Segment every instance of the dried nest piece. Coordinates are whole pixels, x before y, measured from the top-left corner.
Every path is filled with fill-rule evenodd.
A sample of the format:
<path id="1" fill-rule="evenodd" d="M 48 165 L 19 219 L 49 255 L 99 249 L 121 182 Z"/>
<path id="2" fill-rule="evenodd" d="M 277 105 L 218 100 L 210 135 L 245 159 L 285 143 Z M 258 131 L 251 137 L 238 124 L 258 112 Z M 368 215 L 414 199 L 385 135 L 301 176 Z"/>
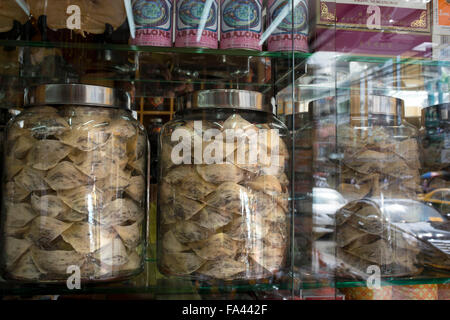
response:
<path id="1" fill-rule="evenodd" d="M 97 0 L 35 0 L 29 1 L 31 14 L 36 17 L 45 15 L 47 18 L 47 23 L 48 27 L 55 30 L 67 28 L 67 20 L 72 13 L 67 13 L 67 8 L 71 5 L 75 5 L 79 7 L 81 15 L 81 30 L 75 30 L 83 35 L 84 33 L 101 34 L 105 32 L 105 25 L 109 24 L 115 29 L 124 23 L 126 16 L 125 8 L 123 2 L 119 1 Z"/>
<path id="2" fill-rule="evenodd" d="M 214 231 L 228 224 L 232 221 L 233 217 L 233 213 L 215 209 L 207 206 L 202 209 L 189 220 L 193 222 L 200 226 L 209 230 Z"/>
<path id="3" fill-rule="evenodd" d="M 104 204 L 104 197 L 103 192 L 94 186 L 86 185 L 88 186 L 82 186 L 74 189 L 68 190 L 62 190 L 57 193 L 59 198 L 67 205 L 72 209 L 82 214 L 88 215 L 95 215 L 100 211 Z"/>
<path id="4" fill-rule="evenodd" d="M 116 238 L 107 245 L 103 247 L 94 253 L 93 257 L 102 263 L 108 266 L 122 266 L 129 262 L 128 254 L 125 246 L 120 238 Z"/>
<path id="5" fill-rule="evenodd" d="M 58 196 L 54 195 L 46 195 L 40 196 L 36 194 L 31 194 L 31 205 L 35 212 L 42 216 L 48 216 L 59 220 L 71 222 L 76 221 L 80 221 L 84 219 L 86 215 L 70 212 L 71 210 Z"/>
<path id="6" fill-rule="evenodd" d="M 53 250 L 41 250 L 35 247 L 31 248 L 31 255 L 33 260 L 37 267 L 42 273 L 46 273 L 62 275 L 66 274 L 68 266 L 77 266 L 81 267 L 85 261 L 85 257 L 75 251 Z"/>
<path id="7" fill-rule="evenodd" d="M 179 252 L 188 251 L 190 250 L 189 246 L 184 244 L 177 240 L 172 230 L 168 230 L 170 231 L 165 232 L 163 236 L 162 237 L 162 248 L 165 253 L 175 253 Z"/>
<path id="8" fill-rule="evenodd" d="M 134 176 L 130 178 L 129 186 L 125 189 L 125 192 L 134 200 L 138 202 L 142 202 L 145 193 L 145 189 L 146 183 L 144 177 L 141 175 L 137 176 Z"/>
<path id="9" fill-rule="evenodd" d="M 141 221 L 144 217 L 144 213 L 142 209 L 136 203 L 129 199 L 120 198 L 106 204 L 100 214 L 95 216 L 94 219 L 103 225 L 108 226 L 114 226 L 119 225 L 128 221 Z"/>
<path id="10" fill-rule="evenodd" d="M 71 227 L 72 223 L 66 223 L 50 217 L 40 216 L 35 218 L 31 224 L 30 229 L 26 236 L 26 238 L 33 242 L 36 245 L 40 247 L 48 245 L 59 236 L 66 230 Z"/>
<path id="11" fill-rule="evenodd" d="M 187 243 L 194 242 L 207 239 L 211 233 L 209 230 L 202 227 L 192 222 L 188 221 L 183 221 L 176 223 L 172 230 L 175 237 L 179 242 L 183 243 Z"/>
<path id="12" fill-rule="evenodd" d="M 30 241 L 23 239 L 18 239 L 11 237 L 6 236 L 4 240 L 3 253 L 3 257 L 5 264 L 7 270 L 11 270 L 14 265 L 26 251 L 30 248 L 32 244 Z"/>
<path id="13" fill-rule="evenodd" d="M 184 166 L 178 166 L 168 172 L 163 178 L 166 182 L 171 184 L 172 186 L 176 186 L 177 193 L 181 194 L 186 197 L 193 200 L 202 200 L 214 190 L 215 186 L 201 178 L 193 166 L 186 165 Z"/>
<path id="14" fill-rule="evenodd" d="M 204 262 L 205 261 L 194 253 L 188 252 L 177 252 L 175 253 L 165 253 L 161 258 L 161 267 L 169 273 L 175 275 L 187 275 L 191 274 L 196 271 L 201 267 Z"/>
<path id="15" fill-rule="evenodd" d="M 6 219 L 5 224 L 7 228 L 22 228 L 29 224 L 33 219 L 37 216 L 36 213 L 28 203 L 11 203 L 7 202 L 5 205 L 6 209 Z"/>
<path id="16" fill-rule="evenodd" d="M 189 243 L 189 247 L 201 258 L 207 260 L 211 260 L 222 259 L 226 257 L 230 257 L 234 256 L 237 252 L 238 248 L 238 243 L 226 234 L 222 233 L 217 233 L 207 239 Z"/>
<path id="17" fill-rule="evenodd" d="M 250 181 L 246 182 L 246 185 L 254 190 L 259 191 L 261 191 L 271 196 L 274 196 L 281 193 L 282 192 L 282 188 L 280 183 L 277 177 L 268 175 L 261 175 L 263 176 L 259 176 L 254 179 Z"/>
<path id="18" fill-rule="evenodd" d="M 25 161 L 20 159 L 17 159 L 11 156 L 6 156 L 4 166 L 5 164 L 5 177 L 6 181 L 11 181 L 25 166 Z"/>
<path id="19" fill-rule="evenodd" d="M 245 175 L 245 171 L 233 164 L 229 163 L 222 164 L 200 165 L 195 166 L 198 173 L 205 181 L 216 184 L 220 184 L 226 182 L 240 183 L 244 179 Z"/>
<path id="20" fill-rule="evenodd" d="M 105 145 L 111 136 L 111 134 L 107 129 L 107 125 L 100 125 L 96 122 L 87 122 L 72 128 L 72 130 L 67 131 L 57 137 L 61 140 L 60 141 L 67 145 L 71 146 L 78 149 L 82 151 L 93 151 L 101 146 Z"/>
<path id="21" fill-rule="evenodd" d="M 13 278 L 19 280 L 37 280 L 41 278 L 42 273 L 37 267 L 32 258 L 31 251 L 28 251 L 18 260 L 13 269 L 9 271 L 9 275 Z"/>
<path id="22" fill-rule="evenodd" d="M 2 0 L 0 3 L 0 32 L 6 32 L 10 31 L 13 27 L 15 20 L 23 24 L 28 20 L 28 16 L 26 14 L 19 6 L 14 0 Z"/>
<path id="23" fill-rule="evenodd" d="M 27 166 L 21 170 L 19 174 L 14 177 L 14 181 L 17 185 L 26 190 L 30 192 L 35 191 L 43 191 L 49 188 L 45 181 L 45 177 L 46 171 L 40 170 L 35 169 Z"/>
<path id="24" fill-rule="evenodd" d="M 279 270 L 282 265 L 285 258 L 285 254 L 286 248 L 284 247 L 273 247 L 266 245 L 260 248 L 261 250 L 256 250 L 250 254 L 251 258 L 255 261 L 260 265 L 270 272 L 273 273 Z"/>
<path id="25" fill-rule="evenodd" d="M 33 115 L 25 120 L 25 127 L 31 134 L 34 138 L 39 139 L 46 139 L 57 136 L 61 135 L 70 130 L 70 127 L 66 120 L 55 113 L 48 110 L 49 107 L 44 107 L 44 110 L 38 109 L 35 110 Z"/>
<path id="26" fill-rule="evenodd" d="M 28 154 L 27 159 L 27 164 L 31 167 L 35 169 L 42 170 L 48 170 L 55 167 L 56 165 L 70 153 L 72 148 L 56 140 L 39 140 L 35 142 L 33 147 Z"/>
<path id="27" fill-rule="evenodd" d="M 142 226 L 141 222 L 134 222 L 133 224 L 121 226 L 122 225 L 117 225 L 113 227 L 122 240 L 124 244 L 127 248 L 132 249 L 138 246 L 142 239 L 141 238 L 141 234 Z"/>
<path id="28" fill-rule="evenodd" d="M 238 214 L 243 214 L 248 208 L 250 200 L 251 195 L 249 190 L 245 188 L 240 185 L 230 182 L 226 182 L 218 186 L 215 190 L 205 201 L 208 205 L 217 209 L 220 210 L 232 212 Z"/>
<path id="29" fill-rule="evenodd" d="M 87 176 L 76 168 L 73 163 L 66 161 L 62 161 L 47 173 L 45 180 L 52 189 L 56 191 L 73 189 L 88 184 L 89 180 L 88 176 Z"/>
<path id="30" fill-rule="evenodd" d="M 11 181 L 6 183 L 5 188 L 5 194 L 4 196 L 6 201 L 15 202 L 20 202 L 27 198 L 28 196 L 31 192 L 15 182 Z"/>
<path id="31" fill-rule="evenodd" d="M 227 280 L 240 273 L 246 271 L 246 265 L 244 262 L 231 259 L 232 258 L 226 258 L 218 260 L 212 261 L 207 261 L 198 271 L 199 274 L 205 275 L 214 278 Z"/>
<path id="32" fill-rule="evenodd" d="M 114 230 L 108 229 L 98 225 L 94 225 L 89 223 L 83 222 L 79 222 L 73 224 L 70 228 L 64 231 L 61 235 L 65 242 L 69 243 L 78 253 L 84 254 L 88 254 L 94 252 L 107 245 L 110 244 L 117 235 Z"/>
<path id="33" fill-rule="evenodd" d="M 29 150 L 34 146 L 37 141 L 33 138 L 31 136 L 25 135 L 21 135 L 12 143 L 11 150 L 9 153 L 12 158 L 11 160 L 13 161 L 19 159 L 24 159 L 28 153 Z"/>

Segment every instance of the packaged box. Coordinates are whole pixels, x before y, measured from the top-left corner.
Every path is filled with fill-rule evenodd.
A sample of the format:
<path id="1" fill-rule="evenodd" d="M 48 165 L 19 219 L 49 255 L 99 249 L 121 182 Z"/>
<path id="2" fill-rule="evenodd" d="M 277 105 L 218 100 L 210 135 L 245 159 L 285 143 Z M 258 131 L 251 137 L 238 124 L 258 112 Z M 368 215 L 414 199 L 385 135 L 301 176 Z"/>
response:
<path id="1" fill-rule="evenodd" d="M 431 56 L 431 5 L 424 3 L 420 0 L 406 2 L 402 0 L 337 0 L 332 2 L 321 0 L 316 0 L 316 36 L 312 47 L 317 51 L 332 51 L 359 54 L 394 56 L 407 56 L 426 57 Z"/>

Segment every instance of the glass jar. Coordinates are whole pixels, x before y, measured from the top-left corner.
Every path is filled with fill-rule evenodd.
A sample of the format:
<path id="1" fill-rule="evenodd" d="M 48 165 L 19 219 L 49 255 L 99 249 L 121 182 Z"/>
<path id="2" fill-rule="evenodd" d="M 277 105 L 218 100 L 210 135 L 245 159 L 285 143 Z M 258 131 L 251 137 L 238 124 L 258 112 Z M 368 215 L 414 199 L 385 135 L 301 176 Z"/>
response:
<path id="1" fill-rule="evenodd" d="M 263 105 L 261 93 L 249 91 L 216 89 L 196 92 L 185 102 L 176 118 L 163 126 L 159 142 L 159 162 L 160 168 L 158 210 L 158 265 L 162 273 L 202 280 L 245 280 L 271 277 L 282 272 L 289 259 L 287 252 L 290 243 L 289 228 L 289 153 L 286 142 L 288 129 L 271 113 L 269 105 Z"/>
<path id="2" fill-rule="evenodd" d="M 437 218 L 430 214 L 427 206 L 418 201 L 418 195 L 421 191 L 420 182 L 420 174 L 421 164 L 419 158 L 418 130 L 404 120 L 404 104 L 402 100 L 386 96 L 362 95 L 352 94 L 347 100 L 348 112 L 337 129 L 337 144 L 339 152 L 341 173 L 337 190 L 345 199 L 347 203 L 336 213 L 336 236 L 338 276 L 362 278 L 370 276 L 377 268 L 382 277 L 391 277 L 416 275 L 422 271 L 420 256 L 430 251 L 423 249 L 425 239 L 422 231 L 431 230 L 430 222 Z"/>
<path id="3" fill-rule="evenodd" d="M 36 87 L 26 90 L 24 111 L 9 122 L 6 131 L 6 146 L 4 172 L 1 244 L 1 265 L 4 278 L 25 281 L 48 282 L 62 282 L 78 270 L 82 281 L 109 280 L 122 279 L 138 273 L 143 269 L 146 215 L 147 152 L 148 144 L 145 129 L 133 119 L 130 110 L 130 99 L 127 93 L 104 87 L 81 85 L 53 84 Z"/>

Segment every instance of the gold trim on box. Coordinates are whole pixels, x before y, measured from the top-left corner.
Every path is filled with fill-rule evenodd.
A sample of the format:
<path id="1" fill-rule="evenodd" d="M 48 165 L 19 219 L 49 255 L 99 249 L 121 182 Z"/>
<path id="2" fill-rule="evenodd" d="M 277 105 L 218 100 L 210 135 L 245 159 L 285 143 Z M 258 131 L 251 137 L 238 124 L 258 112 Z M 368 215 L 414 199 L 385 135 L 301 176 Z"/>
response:
<path id="1" fill-rule="evenodd" d="M 325 3 L 321 2 L 321 18 L 328 21 L 335 21 L 336 19 L 334 14 L 330 13 L 328 7 Z"/>
<path id="2" fill-rule="evenodd" d="M 416 28 L 426 28 L 427 26 L 427 11 L 422 11 L 422 12 L 419 19 L 414 21 L 411 23 L 411 27 Z"/>

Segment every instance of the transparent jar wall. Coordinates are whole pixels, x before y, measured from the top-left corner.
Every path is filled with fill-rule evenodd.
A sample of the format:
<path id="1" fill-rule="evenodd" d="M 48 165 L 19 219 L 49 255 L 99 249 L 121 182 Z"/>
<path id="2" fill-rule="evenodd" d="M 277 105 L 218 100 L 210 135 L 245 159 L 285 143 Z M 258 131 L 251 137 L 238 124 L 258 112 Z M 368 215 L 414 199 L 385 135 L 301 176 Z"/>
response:
<path id="1" fill-rule="evenodd" d="M 287 129 L 281 122 L 270 114 L 264 112 L 227 109 L 207 109 L 201 110 L 185 111 L 181 118 L 167 123 L 162 129 L 160 139 L 160 168 L 158 214 L 158 262 L 161 272 L 167 275 L 183 276 L 203 280 L 246 280 L 270 277 L 281 271 L 286 271 L 285 267 L 289 261 L 288 250 L 290 241 L 289 230 L 289 154 L 286 141 Z M 259 146 L 268 145 L 268 157 L 264 158 L 262 148 L 253 149 L 244 139 L 242 143 L 232 142 L 224 143 L 217 139 L 216 150 L 223 150 L 222 155 L 217 154 L 217 161 L 207 164 L 201 153 L 196 153 L 195 146 L 203 146 L 203 155 L 208 155 L 213 145 L 207 138 L 202 143 L 202 136 L 210 133 L 216 136 L 228 129 L 242 129 L 234 131 L 237 137 L 258 135 L 263 137 Z M 199 164 L 174 164 L 172 156 L 180 146 L 177 139 L 172 142 L 172 138 L 182 131 L 178 129 L 185 129 L 186 150 L 192 153 L 186 157 L 186 161 Z M 248 162 L 250 153 L 256 156 L 256 161 Z M 245 154 L 245 161 L 240 161 L 239 154 Z M 263 132 L 269 132 L 264 140 Z M 238 145 L 242 148 L 235 152 Z M 273 139 L 267 139 L 273 135 Z"/>
<path id="2" fill-rule="evenodd" d="M 337 130 L 337 143 L 341 161 L 340 183 L 337 190 L 348 203 L 336 213 L 337 275 L 346 278 L 364 278 L 372 273 L 367 269 L 370 265 L 379 269 L 382 277 L 417 276 L 428 267 L 448 269 L 450 260 L 447 250 L 441 247 L 434 241 L 450 240 L 450 234 L 444 224 L 445 220 L 439 212 L 419 201 L 422 191 L 420 176 L 422 168 L 420 160 L 419 133 L 417 129 L 405 121 L 402 101 L 393 98 L 376 96 L 351 96 L 349 104 L 349 113 L 342 118 Z"/>
<path id="3" fill-rule="evenodd" d="M 142 126 L 131 117 L 131 113 L 120 109 L 78 106 L 29 107 L 8 124 L 6 135 L 2 219 L 1 258 L 2 270 L 5 278 L 26 281 L 65 281 L 70 274 L 66 274 L 69 266 L 80 268 L 82 281 L 99 280 L 112 280 L 130 276 L 142 271 L 145 245 L 147 162 L 147 136 Z"/>
<path id="4" fill-rule="evenodd" d="M 422 109 L 422 123 L 420 131 L 422 158 L 423 167 L 421 173 L 426 177 L 423 184 L 427 192 L 440 188 L 450 188 L 449 173 L 450 175 L 450 131 L 449 108 L 449 104 L 442 104 Z M 450 201 L 447 197 L 447 199 L 439 200 Z M 440 212 L 444 214 L 447 212 Z"/>
<path id="5" fill-rule="evenodd" d="M 336 160 L 336 100 L 333 96 L 309 103 L 307 112 L 296 115 L 296 123 L 300 124 L 295 132 L 294 149 L 295 147 L 294 179 L 295 201 L 295 217 L 296 259 L 295 263 L 296 271 L 305 282 L 324 281 L 333 281 L 334 271 L 325 267 L 335 256 L 334 233 L 334 213 L 344 204 L 342 197 L 338 196 L 335 185 L 339 175 L 339 166 Z"/>

